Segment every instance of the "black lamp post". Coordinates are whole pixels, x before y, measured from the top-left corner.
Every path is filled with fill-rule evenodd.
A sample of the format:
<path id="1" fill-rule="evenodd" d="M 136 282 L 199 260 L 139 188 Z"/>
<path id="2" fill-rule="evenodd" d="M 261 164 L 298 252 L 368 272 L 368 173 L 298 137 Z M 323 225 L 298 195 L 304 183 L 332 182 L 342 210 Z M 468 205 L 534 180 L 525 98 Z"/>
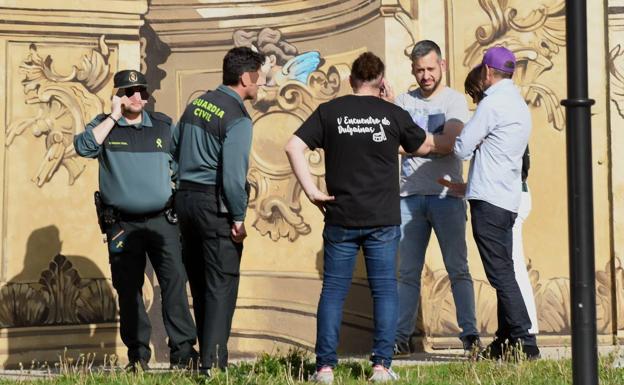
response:
<path id="1" fill-rule="evenodd" d="M 590 110 L 594 100 L 588 98 L 587 51 L 587 27 L 586 0 L 566 0 L 567 83 L 568 98 L 561 102 L 566 108 L 567 130 L 566 134 L 569 226 L 570 275 L 572 343 L 573 385 L 598 385 L 598 373 L 595 272 L 592 173 L 591 115 Z"/>

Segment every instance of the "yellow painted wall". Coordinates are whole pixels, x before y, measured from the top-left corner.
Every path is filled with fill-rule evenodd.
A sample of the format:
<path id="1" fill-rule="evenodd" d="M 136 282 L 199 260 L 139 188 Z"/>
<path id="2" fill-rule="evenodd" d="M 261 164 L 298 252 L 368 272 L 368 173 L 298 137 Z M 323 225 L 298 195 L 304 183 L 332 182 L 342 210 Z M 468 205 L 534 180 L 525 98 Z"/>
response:
<path id="1" fill-rule="evenodd" d="M 79 158 L 72 152 L 71 139 L 94 114 L 108 111 L 112 72 L 129 67 L 147 72 L 154 108 L 177 119 L 190 97 L 219 85 L 221 58 L 234 45 L 253 45 L 260 51 L 274 55 L 276 73 L 294 56 L 316 50 L 323 62 L 306 83 L 280 78 L 261 92 L 261 100 L 247 105 L 255 124 L 249 179 L 254 189 L 246 222 L 249 232 L 243 258 L 240 296 L 233 326 L 231 350 L 241 353 L 272 351 L 276 346 L 312 348 L 315 340 L 315 313 L 320 289 L 322 216 L 301 194 L 281 149 L 289 136 L 318 104 L 350 91 L 347 79 L 350 64 L 361 51 L 370 50 L 385 58 L 388 77 L 398 94 L 415 85 L 406 53 L 420 38 L 438 41 L 449 64 L 446 83 L 461 91 L 466 73 L 479 62 L 481 53 L 491 45 L 504 44 L 515 51 L 520 65 L 514 80 L 519 84 L 533 114 L 531 186 L 534 208 L 524 227 L 525 253 L 530 262 L 540 321 L 540 344 L 564 344 L 569 333 L 569 314 L 565 112 L 558 101 L 565 98 L 565 12 L 562 0 L 344 0 L 224 2 L 165 0 L 119 0 L 104 2 L 89 0 L 28 1 L 26 5 L 0 0 L 0 10 L 7 22 L 0 26 L 0 103 L 2 197 L 0 201 L 0 286 L 0 362 L 10 365 L 32 357 L 51 359 L 66 345 L 81 346 L 76 350 L 125 353 L 116 333 L 115 295 L 110 286 L 106 251 L 97 228 L 91 196 L 97 185 L 97 163 Z M 592 123 L 598 322 L 601 344 L 611 344 L 624 328 L 623 223 L 624 174 L 618 150 L 624 143 L 618 128 L 624 119 L 624 60 L 624 3 L 620 0 L 595 0 L 588 2 L 590 95 L 594 100 Z M 423 288 L 421 332 L 427 347 L 458 346 L 454 307 L 436 240 L 429 243 Z M 370 347 L 372 325 L 371 308 L 363 264 L 359 262 L 345 310 L 341 348 L 345 352 L 366 352 Z M 479 321 L 484 335 L 495 331 L 494 300 L 468 227 L 469 264 L 474 277 Z M 153 337 L 157 360 L 166 360 L 164 333 L 158 319 L 158 286 L 149 272 L 145 296 L 156 326 Z M 309 154 L 318 184 L 323 185 L 322 153 Z M 46 336 L 33 345 L 28 338 L 42 333 Z M 83 343 L 67 340 L 69 333 Z M 61 287 L 53 277 L 68 283 Z M 71 301 L 58 302 L 66 294 Z M 276 54 L 271 44 L 283 51 Z"/>

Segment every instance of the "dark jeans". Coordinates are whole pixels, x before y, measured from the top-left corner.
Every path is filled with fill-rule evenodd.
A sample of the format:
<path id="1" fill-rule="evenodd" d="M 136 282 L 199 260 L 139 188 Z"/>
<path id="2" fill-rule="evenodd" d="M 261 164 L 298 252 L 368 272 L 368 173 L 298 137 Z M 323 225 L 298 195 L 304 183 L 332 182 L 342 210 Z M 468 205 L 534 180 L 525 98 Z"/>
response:
<path id="1" fill-rule="evenodd" d="M 218 213 L 215 191 L 211 188 L 205 191 L 191 190 L 181 190 L 176 193 L 175 205 L 179 220 L 182 234 L 182 251 L 191 289 L 200 347 L 200 367 L 205 368 L 217 367 L 226 368 L 228 361 L 227 344 L 230 334 L 233 315 L 236 305 L 239 283 L 242 243 L 236 243 L 230 238 L 231 225 L 227 215 Z"/>
<path id="2" fill-rule="evenodd" d="M 162 305 L 162 314 L 165 328 L 169 338 L 170 358 L 171 363 L 186 363 L 193 357 L 196 334 L 187 299 L 186 285 L 187 279 L 181 257 L 179 230 L 177 226 L 169 223 L 163 215 L 146 219 L 120 222 L 111 226 L 107 231 L 109 243 L 109 257 L 112 275 L 112 283 L 118 294 L 121 339 L 128 348 L 129 361 L 149 360 L 151 356 L 150 343 L 151 325 L 143 303 L 142 290 L 147 254 L 153 267 L 161 289 Z"/>
<path id="3" fill-rule="evenodd" d="M 328 366 L 334 367 L 337 363 L 337 348 L 344 301 L 352 282 L 352 275 L 358 251 L 363 248 L 369 284 L 373 295 L 374 329 L 373 349 L 371 359 L 374 365 L 381 364 L 389 368 L 392 360 L 398 313 L 398 301 L 396 271 L 396 257 L 400 233 L 399 226 L 388 226 L 365 228 L 353 228 L 331 225 L 326 225 L 323 233 L 324 245 L 324 262 L 323 285 L 317 312 L 317 337 L 316 344 L 317 368 Z"/>
<path id="4" fill-rule="evenodd" d="M 535 335 L 530 335 L 528 331 L 531 327 L 531 322 L 520 290 L 515 277 L 512 255 L 512 229 L 517 214 L 480 200 L 470 200 L 472 228 L 474 237 L 483 263 L 486 275 L 492 287 L 496 290 L 497 302 L 498 329 L 495 335 L 501 339 L 510 339 L 512 343 L 521 341 L 526 345 L 536 345 Z"/>

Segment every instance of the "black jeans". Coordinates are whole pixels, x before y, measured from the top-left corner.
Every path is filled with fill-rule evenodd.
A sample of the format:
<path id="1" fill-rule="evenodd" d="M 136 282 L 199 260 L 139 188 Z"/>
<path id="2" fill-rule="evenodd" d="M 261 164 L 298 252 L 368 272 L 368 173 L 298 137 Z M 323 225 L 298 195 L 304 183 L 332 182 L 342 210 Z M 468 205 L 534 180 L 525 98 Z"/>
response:
<path id="1" fill-rule="evenodd" d="M 512 255 L 512 228 L 517 214 L 480 200 L 470 200 L 472 230 L 484 267 L 486 275 L 492 287 L 496 290 L 497 302 L 498 329 L 495 335 L 501 339 L 509 339 L 513 343 L 520 341 L 526 345 L 536 346 L 535 336 L 529 334 L 528 331 L 531 327 L 531 322 L 520 290 L 515 277 Z"/>
<path id="2" fill-rule="evenodd" d="M 107 230 L 109 253 L 113 285 L 118 294 L 121 338 L 128 349 L 129 361 L 149 360 L 151 356 L 150 343 L 151 325 L 143 303 L 142 291 L 147 254 L 154 269 L 161 289 L 163 322 L 169 339 L 171 363 L 187 363 L 196 353 L 193 348 L 196 340 L 196 333 L 187 298 L 186 285 L 187 279 L 181 257 L 181 248 L 178 227 L 169 223 L 163 215 L 154 217 L 128 221 L 121 221 L 111 226 Z"/>
<path id="3" fill-rule="evenodd" d="M 200 347 L 200 368 L 210 368 L 216 366 L 223 368 L 227 367 L 228 357 L 227 343 L 230 335 L 232 320 L 236 304 L 239 284 L 242 243 L 236 243 L 230 238 L 231 222 L 228 215 L 218 213 L 216 194 L 213 186 L 205 186 L 201 189 L 193 190 L 180 189 L 175 195 L 175 207 L 179 218 L 182 235 L 182 253 L 188 276 L 193 300 L 193 305 Z"/>

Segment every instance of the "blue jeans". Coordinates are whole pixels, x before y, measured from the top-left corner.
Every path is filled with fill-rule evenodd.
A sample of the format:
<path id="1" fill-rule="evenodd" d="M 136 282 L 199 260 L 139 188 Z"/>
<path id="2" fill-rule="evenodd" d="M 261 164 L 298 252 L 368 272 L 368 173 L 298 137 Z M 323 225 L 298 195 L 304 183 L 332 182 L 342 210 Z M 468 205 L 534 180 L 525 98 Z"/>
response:
<path id="1" fill-rule="evenodd" d="M 435 195 L 412 195 L 401 198 L 401 212 L 402 220 L 399 250 L 399 317 L 397 331 L 397 342 L 408 342 L 415 328 L 420 296 L 421 278 L 426 252 L 432 229 L 434 230 L 440 246 L 444 262 L 451 284 L 451 288 L 456 308 L 457 323 L 461 329 L 460 338 L 470 335 L 478 335 L 475 313 L 475 304 L 473 282 L 468 268 L 465 236 L 466 220 L 466 206 L 463 199 L 452 197 L 441 198 Z"/>
<path id="2" fill-rule="evenodd" d="M 390 368 L 392 358 L 398 309 L 396 270 L 396 255 L 400 233 L 399 226 L 386 226 L 366 228 L 352 228 L 333 225 L 326 225 L 323 232 L 324 246 L 324 262 L 323 285 L 317 312 L 317 336 L 316 345 L 317 367 L 329 366 L 334 367 L 337 363 L 337 348 L 344 301 L 352 281 L 352 275 L 358 251 L 362 248 L 365 260 L 369 285 L 372 291 L 374 312 L 374 338 L 371 359 L 374 365 L 380 364 Z"/>

